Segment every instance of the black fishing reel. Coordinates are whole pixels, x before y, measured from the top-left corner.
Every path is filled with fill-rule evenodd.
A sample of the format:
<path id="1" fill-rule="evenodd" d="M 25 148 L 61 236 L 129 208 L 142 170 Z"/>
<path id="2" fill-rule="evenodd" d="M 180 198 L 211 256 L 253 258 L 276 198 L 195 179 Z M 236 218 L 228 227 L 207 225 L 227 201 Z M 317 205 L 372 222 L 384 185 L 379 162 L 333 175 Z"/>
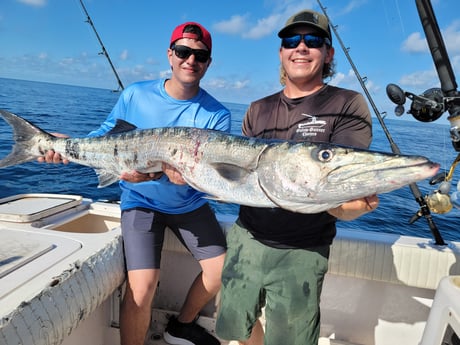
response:
<path id="1" fill-rule="evenodd" d="M 395 115 L 400 116 L 405 112 L 404 105 L 406 101 L 406 97 L 412 101 L 410 109 L 407 113 L 412 114 L 415 119 L 422 122 L 429 122 L 436 121 L 446 111 L 445 106 L 443 93 L 440 88 L 433 88 L 426 90 L 422 95 L 416 95 L 412 93 L 403 91 L 397 84 L 388 84 L 386 90 L 387 94 L 391 101 L 397 105 L 395 109 Z"/>
<path id="2" fill-rule="evenodd" d="M 419 96 L 412 93 L 403 91 L 398 85 L 392 84 L 388 84 L 386 90 L 388 96 L 392 102 L 396 104 L 395 113 L 399 117 L 405 112 L 404 105 L 408 97 L 412 102 L 408 114 L 412 114 L 415 119 L 422 122 L 433 122 L 440 118 L 442 114 L 446 111 L 448 106 L 457 105 L 459 97 L 445 97 L 440 88 L 433 88 L 429 89 Z M 452 164 L 448 173 L 442 172 L 433 177 L 430 182 L 431 185 L 440 185 L 437 189 L 424 197 L 424 205 L 428 206 L 432 212 L 440 214 L 450 212 L 453 207 L 460 208 L 460 181 L 457 185 L 456 191 L 451 192 L 452 179 L 455 168 L 460 162 L 460 153 Z M 456 151 L 460 151 L 460 128 L 456 115 L 453 119 L 449 118 L 452 126 L 450 130 L 452 143 Z M 412 222 L 419 218 L 422 214 L 421 210 L 413 217 Z"/>
<path id="3" fill-rule="evenodd" d="M 416 95 L 412 93 L 402 90 L 397 84 L 388 84 L 386 88 L 386 92 L 391 101 L 396 104 L 395 114 L 400 117 L 405 111 L 404 106 L 407 97 L 412 101 L 409 109 L 408 114 L 412 114 L 415 119 L 422 122 L 433 122 L 440 118 L 443 113 L 447 111 L 451 114 L 447 117 L 451 124 L 450 132 L 452 144 L 456 151 L 460 152 L 460 95 L 456 92 L 450 97 L 445 96 L 441 88 L 430 88 L 420 95 Z"/>

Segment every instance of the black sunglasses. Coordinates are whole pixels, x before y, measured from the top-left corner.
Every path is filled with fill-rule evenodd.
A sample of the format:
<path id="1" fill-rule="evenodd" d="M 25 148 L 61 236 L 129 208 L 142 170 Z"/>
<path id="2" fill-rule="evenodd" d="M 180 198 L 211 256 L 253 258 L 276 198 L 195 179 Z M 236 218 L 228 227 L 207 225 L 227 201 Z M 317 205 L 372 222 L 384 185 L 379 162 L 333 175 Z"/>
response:
<path id="1" fill-rule="evenodd" d="M 310 34 L 298 34 L 288 37 L 283 37 L 280 45 L 284 48 L 291 49 L 296 48 L 300 43 L 303 40 L 305 44 L 308 48 L 321 48 L 325 43 L 327 46 L 331 46 L 331 42 L 329 38 L 325 37 L 318 36 Z"/>
<path id="2" fill-rule="evenodd" d="M 170 48 L 174 51 L 176 56 L 181 59 L 185 59 L 189 58 L 189 56 L 193 54 L 194 55 L 196 60 L 201 63 L 204 63 L 208 61 L 210 57 L 210 51 L 202 49 L 193 49 L 187 46 L 181 45 L 174 45 Z"/>

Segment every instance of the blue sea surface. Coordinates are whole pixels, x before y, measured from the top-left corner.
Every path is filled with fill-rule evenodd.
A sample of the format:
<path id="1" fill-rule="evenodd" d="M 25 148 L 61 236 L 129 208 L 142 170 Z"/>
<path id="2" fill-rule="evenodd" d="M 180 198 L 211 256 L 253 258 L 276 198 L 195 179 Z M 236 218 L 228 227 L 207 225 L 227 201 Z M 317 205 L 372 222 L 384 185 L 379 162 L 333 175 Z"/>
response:
<path id="1" fill-rule="evenodd" d="M 0 78 L 0 108 L 12 112 L 25 118 L 47 131 L 64 133 L 71 136 L 84 136 L 93 129 L 97 128 L 106 117 L 119 97 L 119 93 L 110 90 Z M 27 193 L 56 193 L 75 194 L 95 200 L 118 200 L 120 192 L 117 183 L 105 188 L 97 188 L 97 177 L 91 168 L 71 163 L 67 165 L 40 164 L 34 161 L 16 166 L 0 169 L 0 198 Z M 374 212 L 367 214 L 356 220 L 348 222 L 338 221 L 338 228 L 366 230 L 432 238 L 432 234 L 427 222 L 423 217 L 409 225 L 410 220 L 420 207 L 408 186 L 396 191 L 380 195 L 380 205 Z M 386 119 L 385 123 L 394 141 L 398 146 L 402 153 L 421 155 L 441 164 L 442 168 L 447 170 L 457 155 L 451 144 L 449 134 L 449 124 L 423 123 L 414 120 L 394 119 Z M 444 215 L 432 214 L 434 222 L 445 240 L 460 240 L 460 209 L 455 209 Z M 13 143 L 11 129 L 6 122 L 0 120 L 0 158 L 5 157 L 11 150 Z M 232 133 L 241 134 L 241 121 L 248 105 L 231 103 L 223 103 L 232 111 Z M 374 139 L 371 149 L 380 151 L 391 152 L 390 145 L 380 124 L 374 119 Z M 238 205 L 211 202 L 213 207 L 219 213 L 238 214 Z M 429 185 L 429 181 L 423 181 L 417 184 L 423 196 L 435 190 L 436 186 Z M 459 174 L 456 170 L 452 184 L 454 189 L 457 183 Z"/>

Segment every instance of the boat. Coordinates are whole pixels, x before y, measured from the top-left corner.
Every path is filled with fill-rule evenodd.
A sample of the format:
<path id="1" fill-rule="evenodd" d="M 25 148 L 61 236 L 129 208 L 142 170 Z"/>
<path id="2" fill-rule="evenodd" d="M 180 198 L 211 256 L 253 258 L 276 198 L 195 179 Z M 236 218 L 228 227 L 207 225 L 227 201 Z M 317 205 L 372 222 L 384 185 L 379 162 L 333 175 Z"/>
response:
<path id="1" fill-rule="evenodd" d="M 20 194 L 0 199 L 0 345 L 94 345 L 119 345 L 119 310 L 124 287 L 125 274 L 120 225 L 120 208 L 118 203 L 87 199 L 77 195 L 45 194 Z M 328 272 L 325 277 L 321 300 L 321 328 L 319 345 L 460 345 L 460 242 L 392 234 L 382 221 L 381 232 L 373 232 L 365 229 L 339 230 L 331 248 Z M 164 345 L 163 331 L 170 316 L 178 313 L 189 287 L 200 268 L 198 264 L 169 230 L 167 230 L 163 250 L 161 268 L 170 273 L 161 277 L 153 303 L 151 325 L 145 341 L 145 345 Z M 452 72 L 447 68 L 440 76 L 446 108 L 422 107 L 436 103 L 439 92 L 418 96 L 393 88 L 392 95 L 400 110 L 406 95 L 418 106 L 411 108 L 412 114 L 420 121 L 434 121 L 447 109 L 450 113 L 454 149 L 460 152 L 459 115 L 458 94 Z M 219 305 L 219 293 L 202 311 L 198 323 L 213 334 Z M 429 43 L 440 39 L 440 34 L 430 35 L 434 20 L 428 1 L 417 0 L 421 18 L 427 33 Z M 235 216 L 216 214 L 225 233 L 235 221 Z M 432 47 L 433 54 L 446 54 L 443 45 L 438 42 Z M 447 56 L 435 58 L 438 70 L 446 67 Z M 222 345 L 237 345 L 236 341 L 222 341 Z M 426 108 L 427 112 L 416 112 Z"/>
<path id="2" fill-rule="evenodd" d="M 118 314 L 125 276 L 120 227 L 120 211 L 119 204 L 85 199 L 76 195 L 34 194 L 22 194 L 0 200 L 0 240 L 2 244 L 0 254 L 0 344 L 48 345 L 55 344 L 74 345 L 119 344 L 119 329 Z M 436 245 L 432 239 L 356 230 L 339 230 L 332 246 L 329 269 L 325 279 L 321 302 L 322 324 L 319 345 L 427 345 L 458 344 L 460 331 L 460 242 L 449 242 L 445 245 Z M 168 229 L 163 250 L 162 268 L 172 273 L 161 277 L 153 305 L 151 325 L 145 345 L 166 344 L 161 337 L 169 317 L 178 312 L 189 286 L 199 270 L 199 265 Z M 203 309 L 199 323 L 213 333 L 219 302 L 219 295 Z M 236 219 L 228 215 L 217 215 L 222 227 L 226 232 Z M 221 343 L 235 345 L 235 341 Z"/>

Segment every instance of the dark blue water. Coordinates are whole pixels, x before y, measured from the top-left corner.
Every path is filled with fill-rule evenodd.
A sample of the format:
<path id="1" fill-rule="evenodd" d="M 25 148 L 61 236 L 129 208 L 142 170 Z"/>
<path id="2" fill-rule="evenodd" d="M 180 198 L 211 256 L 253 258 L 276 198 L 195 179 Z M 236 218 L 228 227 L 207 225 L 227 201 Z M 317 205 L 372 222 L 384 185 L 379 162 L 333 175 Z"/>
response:
<path id="1" fill-rule="evenodd" d="M 83 136 L 99 126 L 113 107 L 119 95 L 108 90 L 7 79 L 0 78 L 0 108 L 13 112 L 33 122 L 44 130 L 65 133 L 71 136 Z M 105 188 L 97 188 L 97 179 L 93 170 L 76 164 L 62 165 L 40 164 L 32 162 L 12 167 L 0 169 L 0 198 L 23 193 L 55 193 L 76 194 L 95 200 L 117 200 L 119 196 L 118 184 Z M 408 186 L 391 193 L 380 195 L 380 205 L 377 210 L 351 222 L 338 222 L 339 228 L 368 230 L 426 237 L 432 237 L 431 231 L 424 217 L 409 225 L 409 220 L 420 208 Z M 448 124 L 426 123 L 396 119 L 389 119 L 385 121 L 393 139 L 403 153 L 410 154 L 421 154 L 441 164 L 443 169 L 448 169 L 455 158 L 457 153 L 452 148 L 449 136 L 449 128 Z M 455 209 L 449 213 L 442 215 L 432 214 L 434 221 L 444 240 L 460 240 L 460 210 Z M 13 142 L 10 128 L 4 121 L 0 121 L 0 158 L 10 152 Z M 241 121 L 247 106 L 242 104 L 225 103 L 232 113 L 232 133 L 240 134 Z M 374 124 L 374 138 L 372 149 L 391 152 L 387 139 L 376 118 Z M 236 214 L 239 207 L 235 205 L 212 203 L 217 212 Z M 418 186 L 423 196 L 436 188 L 424 180 Z M 453 180 L 454 189 L 458 179 L 458 171 Z"/>

